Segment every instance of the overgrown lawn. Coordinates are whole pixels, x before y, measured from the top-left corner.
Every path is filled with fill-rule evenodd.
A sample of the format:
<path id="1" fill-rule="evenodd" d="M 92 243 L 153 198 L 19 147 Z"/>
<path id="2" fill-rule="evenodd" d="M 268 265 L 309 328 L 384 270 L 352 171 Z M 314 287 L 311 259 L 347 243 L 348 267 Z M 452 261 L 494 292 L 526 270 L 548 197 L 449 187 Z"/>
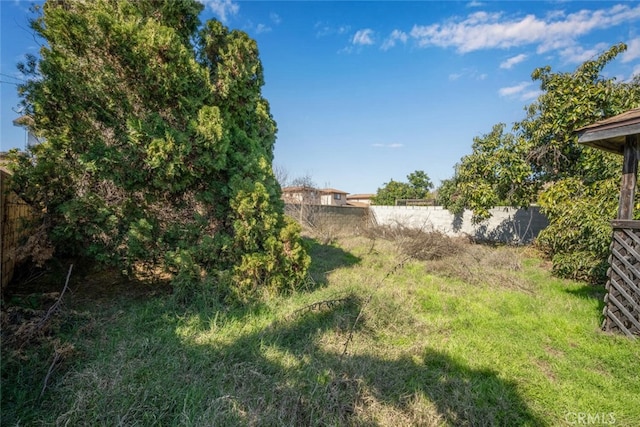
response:
<path id="1" fill-rule="evenodd" d="M 70 297 L 48 346 L 2 346 L 2 425 L 188 425 L 365 425 L 369 426 L 432 425 L 573 425 L 582 420 L 627 426 L 640 424 L 640 376 L 637 369 L 640 352 L 639 342 L 603 333 L 599 328 L 603 290 L 580 283 L 553 278 L 542 260 L 529 248 L 494 247 L 456 243 L 455 250 L 419 261 L 408 257 L 406 240 L 371 237 L 343 237 L 335 244 L 312 243 L 312 274 L 301 291 L 243 309 L 228 309 L 209 300 L 187 307 L 175 303 L 169 294 L 134 300 L 123 297 L 91 304 Z M 56 347 L 69 350 L 52 364 Z"/>

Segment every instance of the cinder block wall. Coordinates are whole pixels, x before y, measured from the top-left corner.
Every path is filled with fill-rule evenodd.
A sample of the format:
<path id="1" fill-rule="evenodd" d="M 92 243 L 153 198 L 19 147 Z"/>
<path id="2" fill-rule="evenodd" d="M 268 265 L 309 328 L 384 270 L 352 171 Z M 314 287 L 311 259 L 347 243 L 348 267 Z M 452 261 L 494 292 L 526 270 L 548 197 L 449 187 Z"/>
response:
<path id="1" fill-rule="evenodd" d="M 524 209 L 520 209 L 505 207 L 498 207 L 491 210 L 492 218 L 474 226 L 471 220 L 472 212 L 467 210 L 461 215 L 455 215 L 440 206 L 371 206 L 370 209 L 378 225 L 401 225 L 413 228 L 421 228 L 427 230 L 436 230 L 451 236 L 469 235 L 479 240 L 486 240 L 509 243 L 530 243 L 548 224 L 548 220 L 540 211 L 538 207 L 534 206 Z"/>
<path id="2" fill-rule="evenodd" d="M 346 206 L 307 205 L 285 204 L 285 213 L 304 225 L 319 229 L 321 231 L 336 234 L 351 234 L 356 233 L 369 223 L 371 216 L 371 212 L 366 208 Z"/>
<path id="3" fill-rule="evenodd" d="M 492 218 L 477 225 L 471 222 L 472 212 L 467 210 L 461 215 L 455 215 L 440 206 L 371 206 L 367 208 L 309 205 L 305 206 L 295 205 L 286 205 L 286 213 L 300 222 L 337 233 L 355 233 L 370 224 L 389 226 L 401 225 L 406 227 L 439 231 L 450 236 L 468 235 L 478 240 L 482 240 L 509 243 L 530 243 L 548 224 L 548 220 L 535 205 L 526 209 L 498 207 L 491 210 Z"/>

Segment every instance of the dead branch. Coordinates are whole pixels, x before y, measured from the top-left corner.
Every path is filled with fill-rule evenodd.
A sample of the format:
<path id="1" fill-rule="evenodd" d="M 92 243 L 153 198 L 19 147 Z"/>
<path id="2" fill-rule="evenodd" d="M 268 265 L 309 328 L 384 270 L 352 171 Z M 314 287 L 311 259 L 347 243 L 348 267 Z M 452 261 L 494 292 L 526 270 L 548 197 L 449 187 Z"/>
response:
<path id="1" fill-rule="evenodd" d="M 61 293 L 59 297 L 55 303 L 51 306 L 46 314 L 39 322 L 36 328 L 37 331 L 44 325 L 49 318 L 59 307 L 61 305 L 62 299 L 68 287 L 69 281 L 73 266 L 71 263 L 66 279 L 65 284 Z"/>
<path id="2" fill-rule="evenodd" d="M 332 308 L 340 304 L 347 303 L 353 299 L 353 295 L 351 294 L 345 297 L 327 300 L 318 301 L 297 309 L 283 318 L 275 321 L 268 326 L 265 330 L 270 330 L 282 322 L 286 322 L 291 320 L 296 317 L 311 311 L 319 311 L 323 309 L 323 308 L 328 309 Z"/>
<path id="3" fill-rule="evenodd" d="M 42 397 L 44 393 L 51 375 L 55 366 L 59 360 L 61 356 L 61 353 L 56 349 L 54 353 L 54 357 L 52 362 L 46 375 L 44 380 L 42 389 L 39 397 Z"/>

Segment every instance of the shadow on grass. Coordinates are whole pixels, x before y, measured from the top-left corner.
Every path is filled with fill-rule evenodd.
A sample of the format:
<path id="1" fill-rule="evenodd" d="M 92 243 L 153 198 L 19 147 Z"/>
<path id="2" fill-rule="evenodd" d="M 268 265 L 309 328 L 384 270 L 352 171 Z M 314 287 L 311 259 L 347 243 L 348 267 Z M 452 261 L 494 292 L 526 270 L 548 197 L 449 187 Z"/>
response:
<path id="1" fill-rule="evenodd" d="M 160 297 L 146 309 L 118 320 L 120 327 L 134 323 L 136 333 L 118 333 L 114 327 L 99 331 L 103 335 L 93 338 L 100 348 L 91 348 L 90 359 L 52 385 L 42 411 L 47 420 L 63 424 L 97 424 L 192 425 L 271 425 L 286 426 L 321 425 L 418 425 L 447 423 L 453 425 L 544 425 L 543 421 L 530 412 L 514 384 L 504 380 L 494 370 L 474 369 L 444 353 L 428 348 L 420 352 L 393 359 L 375 356 L 374 351 L 363 354 L 343 354 L 344 344 L 364 303 L 354 295 L 337 303 L 302 311 L 258 331 L 254 328 L 239 328 L 236 334 L 222 334 L 227 319 L 219 319 L 215 313 L 200 312 L 194 322 L 178 313 Z M 235 325 L 250 324 L 254 318 L 250 312 L 245 318 L 234 317 Z M 356 324 L 367 330 L 366 320 L 362 319 Z M 51 410 L 53 402 L 63 409 L 57 412 Z"/>
<path id="2" fill-rule="evenodd" d="M 584 285 L 577 289 L 565 289 L 565 292 L 580 298 L 587 299 L 595 299 L 603 302 L 606 291 L 604 286 L 589 285 Z"/>
<path id="3" fill-rule="evenodd" d="M 313 239 L 303 238 L 309 249 L 309 253 L 311 257 L 311 264 L 308 272 L 317 284 L 324 285 L 327 283 L 327 274 L 334 270 L 342 267 L 346 267 L 354 265 L 360 262 L 361 258 L 354 255 L 336 246 L 328 244 L 322 244 Z"/>

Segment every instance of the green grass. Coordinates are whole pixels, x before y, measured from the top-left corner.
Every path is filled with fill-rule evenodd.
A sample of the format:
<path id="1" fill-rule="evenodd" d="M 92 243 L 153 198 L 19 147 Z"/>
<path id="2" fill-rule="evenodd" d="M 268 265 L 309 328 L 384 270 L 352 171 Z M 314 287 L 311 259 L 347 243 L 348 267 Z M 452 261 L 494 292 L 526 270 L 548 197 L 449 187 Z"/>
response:
<path id="1" fill-rule="evenodd" d="M 302 291 L 243 309 L 229 309 L 209 303 L 191 309 L 175 304 L 167 294 L 145 299 L 119 298 L 97 304 L 71 300 L 56 329 L 58 343 L 23 348 L 20 361 L 12 348 L 2 348 L 2 425 L 268 425 L 363 425 L 367 426 L 436 425 L 572 426 L 579 419 L 640 426 L 640 342 L 600 332 L 601 293 L 581 283 L 555 279 L 531 250 L 519 248 L 466 247 L 462 253 L 436 261 L 405 261 L 394 243 L 351 236 L 334 245 L 312 244 L 312 279 Z M 53 370 L 43 394 L 39 396 L 52 358 L 52 349 L 71 342 L 74 350 Z"/>

